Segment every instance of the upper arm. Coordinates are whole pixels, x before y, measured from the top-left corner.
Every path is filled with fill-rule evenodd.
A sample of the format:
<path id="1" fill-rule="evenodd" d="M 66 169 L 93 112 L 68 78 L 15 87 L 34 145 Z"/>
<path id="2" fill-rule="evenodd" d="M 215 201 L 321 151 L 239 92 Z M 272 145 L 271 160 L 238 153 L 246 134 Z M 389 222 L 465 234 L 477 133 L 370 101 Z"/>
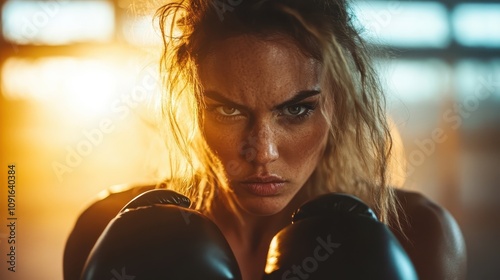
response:
<path id="1" fill-rule="evenodd" d="M 466 250 L 464 240 L 459 227 L 452 215 L 444 208 L 432 202 L 420 194 L 414 193 L 406 193 L 400 200 L 407 221 L 403 223 L 403 228 L 407 238 L 400 236 L 400 240 L 403 246 L 408 253 L 414 264 L 420 279 L 437 279 L 441 280 L 452 279 L 465 279 L 466 269 Z"/>
<path id="2" fill-rule="evenodd" d="M 108 224 L 129 201 L 142 192 L 154 187 L 148 186 L 110 194 L 106 197 L 97 201 L 88 207 L 78 218 L 72 231 L 67 239 L 64 251 L 63 264 L 63 272 L 65 280 L 75 280 L 79 278 L 88 256 L 94 245 Z"/>
<path id="3" fill-rule="evenodd" d="M 86 209 L 78 218 L 73 229 L 68 237 L 64 251 L 63 265 L 64 279 L 69 280 L 80 279 L 80 274 L 86 261 L 87 257 L 92 249 L 97 240 L 107 225 L 116 215 L 121 208 L 105 199 L 96 202 Z"/>

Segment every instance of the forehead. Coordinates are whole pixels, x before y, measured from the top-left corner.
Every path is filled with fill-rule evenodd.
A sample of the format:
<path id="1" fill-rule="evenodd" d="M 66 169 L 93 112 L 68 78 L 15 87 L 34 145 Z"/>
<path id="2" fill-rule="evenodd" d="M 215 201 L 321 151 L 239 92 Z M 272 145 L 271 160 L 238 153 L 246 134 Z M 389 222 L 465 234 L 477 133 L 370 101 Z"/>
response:
<path id="1" fill-rule="evenodd" d="M 243 35 L 226 39 L 213 45 L 211 51 L 200 63 L 199 68 L 200 80 L 205 91 L 214 91 L 234 101 L 251 106 L 257 101 L 269 103 L 269 105 L 273 105 L 291 97 L 302 90 L 319 89 L 318 62 L 304 54 L 294 41 L 285 37 L 262 38 L 251 35 Z"/>

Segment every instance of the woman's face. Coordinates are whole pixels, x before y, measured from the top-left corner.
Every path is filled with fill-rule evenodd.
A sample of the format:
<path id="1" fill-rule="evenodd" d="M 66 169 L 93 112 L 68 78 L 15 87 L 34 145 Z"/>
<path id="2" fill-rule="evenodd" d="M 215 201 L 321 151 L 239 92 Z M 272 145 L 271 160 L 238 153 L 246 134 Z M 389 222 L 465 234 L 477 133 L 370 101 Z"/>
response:
<path id="1" fill-rule="evenodd" d="M 329 127 L 320 111 L 323 92 L 320 87 L 319 74 L 320 66 L 315 60 L 305 56 L 293 41 L 284 37 L 274 40 L 264 40 L 251 35 L 229 38 L 215 45 L 209 55 L 202 60 L 199 68 L 206 106 L 203 112 L 203 130 L 207 143 L 223 164 L 231 187 L 235 193 L 238 205 L 247 212 L 257 215 L 272 215 L 282 210 L 302 187 L 316 167 L 325 147 Z"/>

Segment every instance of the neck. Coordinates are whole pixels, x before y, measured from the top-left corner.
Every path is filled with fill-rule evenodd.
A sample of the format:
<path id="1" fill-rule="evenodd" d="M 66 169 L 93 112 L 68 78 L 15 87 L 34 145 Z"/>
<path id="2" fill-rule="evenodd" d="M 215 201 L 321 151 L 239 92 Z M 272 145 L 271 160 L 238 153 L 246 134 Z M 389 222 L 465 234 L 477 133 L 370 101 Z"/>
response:
<path id="1" fill-rule="evenodd" d="M 214 205 L 213 212 L 213 220 L 219 227 L 229 241 L 239 248 L 232 248 L 242 250 L 249 252 L 261 250 L 264 244 L 269 244 L 272 238 L 278 231 L 289 223 L 291 214 L 287 215 L 284 211 L 271 216 L 266 216 L 262 217 L 253 215 L 239 208 L 235 209 L 229 209 L 229 205 L 220 203 L 222 204 Z"/>
<path id="2" fill-rule="evenodd" d="M 226 198 L 219 199 L 215 200 L 213 204 L 211 218 L 221 230 L 228 240 L 233 242 L 241 249 L 248 252 L 253 251 L 265 250 L 267 252 L 268 247 L 273 237 L 282 229 L 291 223 L 292 213 L 305 201 L 297 199 L 304 196 L 298 193 L 293 200 L 282 210 L 275 214 L 267 216 L 260 216 L 249 213 L 242 209 L 236 204 L 235 209 L 231 209 Z"/>
<path id="3" fill-rule="evenodd" d="M 281 211 L 273 215 L 265 216 L 258 216 L 251 213 L 247 212 L 236 205 L 235 210 L 228 206 L 228 201 L 222 195 L 213 201 L 211 212 L 209 216 L 217 225 L 222 232 L 229 244 L 237 260 L 243 276 L 243 280 L 254 279 L 261 279 L 266 263 L 267 255 L 272 238 L 282 229 L 291 223 L 292 213 L 305 201 L 298 199 L 305 196 L 302 194 L 297 194 L 293 200 Z"/>

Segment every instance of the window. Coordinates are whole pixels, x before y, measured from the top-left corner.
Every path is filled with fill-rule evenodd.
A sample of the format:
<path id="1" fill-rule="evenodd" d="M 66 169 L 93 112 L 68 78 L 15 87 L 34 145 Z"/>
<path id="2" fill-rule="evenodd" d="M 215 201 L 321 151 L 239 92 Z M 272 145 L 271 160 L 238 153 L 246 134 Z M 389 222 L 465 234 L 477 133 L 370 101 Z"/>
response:
<path id="1" fill-rule="evenodd" d="M 382 1 L 364 1 L 355 3 L 353 9 L 358 16 L 360 27 L 366 30 L 365 33 L 367 39 L 374 43 L 399 47 L 426 47 L 443 48 L 447 46 L 450 40 L 448 22 L 447 24 L 448 17 L 446 8 L 441 4 L 437 2 L 424 2 Z"/>
<path id="2" fill-rule="evenodd" d="M 475 4 L 466 3 L 464 4 L 457 5 L 452 14 L 452 21 L 457 42 L 465 46 L 474 47 L 500 47 L 500 4 Z"/>
<path id="3" fill-rule="evenodd" d="M 114 8 L 112 3 L 107 1 L 7 1 L 4 5 L 2 12 L 3 25 L 3 32 L 5 39 L 13 43 L 20 44 L 57 45 L 91 41 L 104 42 L 112 40 L 114 33 L 115 24 L 114 17 Z"/>

